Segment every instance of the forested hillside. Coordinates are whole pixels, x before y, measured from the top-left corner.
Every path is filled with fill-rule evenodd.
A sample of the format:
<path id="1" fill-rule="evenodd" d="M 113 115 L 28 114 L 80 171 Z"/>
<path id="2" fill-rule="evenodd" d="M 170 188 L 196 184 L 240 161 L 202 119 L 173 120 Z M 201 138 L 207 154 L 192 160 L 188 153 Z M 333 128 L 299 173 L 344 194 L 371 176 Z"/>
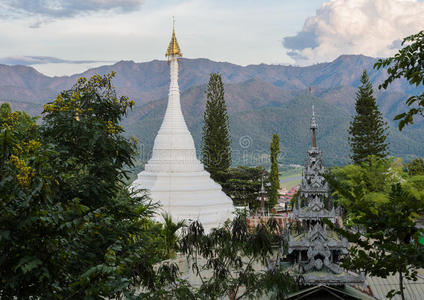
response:
<path id="1" fill-rule="evenodd" d="M 378 85 L 385 79 L 385 74 L 372 68 L 376 59 L 359 55 L 344 55 L 332 62 L 303 67 L 272 65 L 250 65 L 245 67 L 223 62 L 215 62 L 205 59 L 181 59 L 179 81 L 183 111 L 188 125 L 193 134 L 198 150 L 204 109 L 206 99 L 204 94 L 205 86 L 211 72 L 221 72 L 224 83 L 231 128 L 234 164 L 265 164 L 271 137 L 274 132 L 280 134 L 282 150 L 281 161 L 288 163 L 302 163 L 305 152 L 309 144 L 309 122 L 311 111 L 311 105 L 315 104 L 319 122 L 318 143 L 324 151 L 326 163 L 331 165 L 346 163 L 349 155 L 346 137 L 346 131 L 353 112 L 355 92 L 363 69 L 368 70 L 381 111 L 390 124 L 390 133 L 389 138 L 391 154 L 409 159 L 415 156 L 424 156 L 424 150 L 420 143 L 424 135 L 422 122 L 399 132 L 392 120 L 393 116 L 405 109 L 402 100 L 415 91 L 413 87 L 402 81 L 396 82 L 386 91 L 376 89 Z M 76 78 L 97 73 L 104 74 L 113 70 L 117 72 L 114 84 L 120 94 L 125 94 L 135 100 L 136 105 L 134 109 L 123 122 L 128 134 L 137 136 L 140 141 L 141 161 L 149 159 L 154 137 L 159 127 L 166 107 L 169 81 L 169 72 L 167 61 L 154 61 L 143 63 L 135 63 L 131 61 L 122 61 L 110 66 L 105 66 L 89 70 L 81 74 L 59 77 L 48 77 L 29 67 L 0 65 L 0 75 L 3 79 L 0 85 L 0 102 L 10 101 L 13 108 L 23 110 L 35 115 L 42 111 L 42 104 L 51 101 L 58 92 L 71 87 Z"/>

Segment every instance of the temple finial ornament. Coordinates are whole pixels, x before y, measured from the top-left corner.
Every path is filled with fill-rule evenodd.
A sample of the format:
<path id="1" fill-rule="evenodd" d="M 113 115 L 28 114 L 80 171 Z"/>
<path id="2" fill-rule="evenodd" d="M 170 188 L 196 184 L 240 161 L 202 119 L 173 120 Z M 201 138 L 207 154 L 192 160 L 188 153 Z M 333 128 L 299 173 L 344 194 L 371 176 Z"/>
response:
<path id="1" fill-rule="evenodd" d="M 315 116 L 314 105 L 312 105 L 312 115 L 310 128 L 313 129 L 319 128 L 318 127 L 317 122 Z"/>
<path id="2" fill-rule="evenodd" d="M 173 31 L 171 40 L 166 53 L 165 56 L 170 58 L 171 57 L 173 56 L 178 57 L 182 57 L 182 53 L 178 44 L 175 33 L 175 19 L 173 16 Z"/>
<path id="3" fill-rule="evenodd" d="M 312 114 L 311 123 L 310 127 L 312 131 L 312 147 L 316 148 L 317 146 L 316 139 L 316 135 L 315 131 L 318 127 L 317 122 L 315 116 L 314 105 L 312 105 Z"/>

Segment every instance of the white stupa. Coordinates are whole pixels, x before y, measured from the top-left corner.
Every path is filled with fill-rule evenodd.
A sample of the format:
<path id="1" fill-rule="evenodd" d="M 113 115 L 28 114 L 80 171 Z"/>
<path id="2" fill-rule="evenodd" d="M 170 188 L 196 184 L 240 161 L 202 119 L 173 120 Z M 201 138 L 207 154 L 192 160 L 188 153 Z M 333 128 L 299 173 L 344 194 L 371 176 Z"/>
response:
<path id="1" fill-rule="evenodd" d="M 183 219 L 190 220 L 199 220 L 207 233 L 233 216 L 233 207 L 232 200 L 222 191 L 221 186 L 212 180 L 210 176 L 196 156 L 196 151 L 193 139 L 187 127 L 181 110 L 178 80 L 178 60 L 182 55 L 175 34 L 175 30 L 173 30 L 172 38 L 166 54 L 170 67 L 170 84 L 168 104 L 164 118 L 154 142 L 152 157 L 145 166 L 145 170 L 138 174 L 138 178 L 133 182 L 132 187 L 136 189 L 147 189 L 153 201 L 161 204 L 162 210 L 171 215 L 174 221 Z M 156 218 L 161 221 L 161 215 Z"/>

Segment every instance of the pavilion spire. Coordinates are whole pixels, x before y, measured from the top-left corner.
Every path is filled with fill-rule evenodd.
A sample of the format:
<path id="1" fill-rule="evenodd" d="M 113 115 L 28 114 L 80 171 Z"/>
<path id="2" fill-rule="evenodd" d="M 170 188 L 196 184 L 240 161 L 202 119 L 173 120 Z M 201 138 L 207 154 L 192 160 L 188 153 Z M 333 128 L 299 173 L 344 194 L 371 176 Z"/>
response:
<path id="1" fill-rule="evenodd" d="M 326 224 L 324 220 L 328 220 L 335 224 L 337 219 L 336 211 L 326 178 L 324 177 L 325 169 L 322 163 L 321 152 L 317 147 L 315 131 L 318 127 L 315 117 L 314 105 L 312 107 L 312 115 L 310 127 L 312 134 L 312 147 L 308 150 L 305 162 L 299 194 L 295 202 L 293 210 L 294 221 L 288 236 L 287 247 L 282 247 L 282 255 L 287 263 L 287 270 L 295 277 L 302 280 L 304 286 L 314 286 L 341 287 L 352 284 L 360 284 L 364 283 L 364 277 L 342 268 L 341 263 L 348 250 L 349 244 L 347 239 L 339 235 Z"/>
<path id="2" fill-rule="evenodd" d="M 312 147 L 316 148 L 317 147 L 316 138 L 316 132 L 315 132 L 318 127 L 317 122 L 315 117 L 314 106 L 313 104 L 312 107 L 312 115 L 310 127 L 312 132 Z"/>

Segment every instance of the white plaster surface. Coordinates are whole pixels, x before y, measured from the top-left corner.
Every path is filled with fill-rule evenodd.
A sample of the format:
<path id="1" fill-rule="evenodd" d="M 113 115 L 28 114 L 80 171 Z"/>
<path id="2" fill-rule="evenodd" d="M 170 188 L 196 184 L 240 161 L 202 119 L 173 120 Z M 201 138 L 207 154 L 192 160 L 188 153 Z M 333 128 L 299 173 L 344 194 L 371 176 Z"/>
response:
<path id="1" fill-rule="evenodd" d="M 198 219 L 204 227 L 206 232 L 232 218 L 233 208 L 232 200 L 222 191 L 221 186 L 212 180 L 210 176 L 196 156 L 196 151 L 193 139 L 187 127 L 181 109 L 178 82 L 178 59 L 173 55 L 170 59 L 170 84 L 168 106 L 161 126 L 155 139 L 152 156 L 145 166 L 145 170 L 138 174 L 138 178 L 133 182 L 132 187 L 136 189 L 147 189 L 153 201 L 160 203 L 163 210 L 170 214 L 174 221 L 185 219 L 190 220 Z M 158 214 L 157 218 L 160 222 L 162 217 Z"/>

